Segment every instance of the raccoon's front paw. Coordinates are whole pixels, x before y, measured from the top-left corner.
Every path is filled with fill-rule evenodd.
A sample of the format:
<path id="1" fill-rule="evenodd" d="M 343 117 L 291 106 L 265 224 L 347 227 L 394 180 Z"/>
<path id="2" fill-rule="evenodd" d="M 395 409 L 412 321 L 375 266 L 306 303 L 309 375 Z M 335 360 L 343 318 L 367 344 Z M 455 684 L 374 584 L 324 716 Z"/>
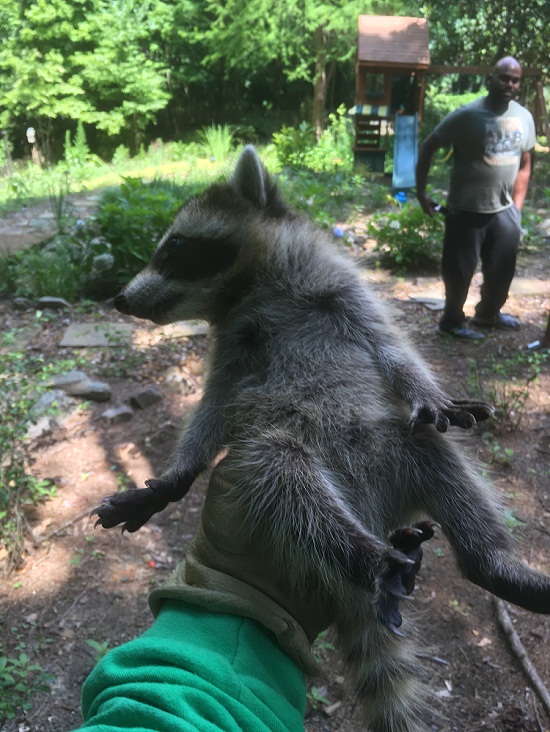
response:
<path id="1" fill-rule="evenodd" d="M 421 546 L 423 542 L 430 539 L 434 535 L 433 524 L 425 520 L 412 527 L 399 529 L 391 535 L 390 542 L 394 548 L 385 555 L 386 568 L 379 578 L 377 592 L 376 607 L 379 620 L 396 634 L 400 635 L 398 629 L 402 623 L 402 619 L 399 609 L 399 600 L 409 599 L 414 589 L 416 575 L 420 568 L 423 552 Z"/>
<path id="2" fill-rule="evenodd" d="M 140 528 L 156 513 L 163 510 L 169 501 L 150 487 L 140 489 L 133 489 L 107 496 L 103 500 L 100 506 L 96 507 L 90 514 L 99 516 L 94 526 L 100 525 L 106 529 L 112 528 L 120 524 L 124 524 L 123 531 L 134 532 Z"/>

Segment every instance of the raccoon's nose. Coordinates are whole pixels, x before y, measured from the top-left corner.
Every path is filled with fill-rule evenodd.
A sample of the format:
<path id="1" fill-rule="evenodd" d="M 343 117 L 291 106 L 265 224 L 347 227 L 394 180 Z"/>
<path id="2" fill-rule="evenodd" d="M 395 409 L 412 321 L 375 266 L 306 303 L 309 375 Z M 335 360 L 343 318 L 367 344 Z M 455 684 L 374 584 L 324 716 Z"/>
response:
<path id="1" fill-rule="evenodd" d="M 124 314 L 129 314 L 129 309 L 128 302 L 124 294 L 121 292 L 115 296 L 114 301 L 115 308 L 120 312 Z"/>

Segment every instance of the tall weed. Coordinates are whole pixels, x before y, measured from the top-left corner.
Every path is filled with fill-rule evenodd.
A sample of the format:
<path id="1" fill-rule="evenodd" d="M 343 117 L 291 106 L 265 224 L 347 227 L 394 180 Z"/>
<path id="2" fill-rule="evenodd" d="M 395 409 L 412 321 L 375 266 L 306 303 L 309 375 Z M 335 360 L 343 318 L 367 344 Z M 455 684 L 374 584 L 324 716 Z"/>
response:
<path id="1" fill-rule="evenodd" d="M 199 130 L 198 137 L 200 149 L 205 156 L 217 162 L 223 162 L 229 157 L 234 147 L 234 131 L 229 125 L 212 125 Z"/>

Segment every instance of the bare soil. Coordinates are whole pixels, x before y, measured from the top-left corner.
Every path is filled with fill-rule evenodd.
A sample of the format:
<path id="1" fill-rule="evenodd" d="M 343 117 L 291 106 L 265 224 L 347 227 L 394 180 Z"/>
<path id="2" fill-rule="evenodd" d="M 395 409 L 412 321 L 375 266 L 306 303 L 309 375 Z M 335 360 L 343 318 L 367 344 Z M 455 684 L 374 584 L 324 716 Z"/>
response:
<path id="1" fill-rule="evenodd" d="M 204 337 L 165 339 L 154 326 L 137 323 L 132 348 L 90 349 L 84 354 L 57 346 L 68 322 L 102 319 L 125 322 L 115 311 L 99 304 L 96 312 L 62 312 L 45 321 L 31 336 L 26 347 L 52 361 L 85 354 L 89 375 L 110 382 L 113 394 L 110 404 L 89 404 L 61 428 L 29 444 L 30 470 L 36 477 L 55 480 L 57 495 L 32 509 L 27 518 L 29 533 L 23 564 L 13 573 L 0 579 L 3 653 L 8 656 L 16 655 L 23 642 L 31 659 L 55 677 L 50 693 L 37 693 L 32 709 L 2 726 L 2 732 L 63 732 L 80 726 L 79 698 L 82 684 L 94 664 L 96 652 L 87 641 L 111 648 L 136 636 L 152 622 L 146 598 L 183 555 L 197 525 L 205 484 L 198 479 L 187 499 L 170 507 L 134 535 L 96 529 L 89 513 L 106 494 L 160 473 L 174 447 L 181 426 L 200 397 L 208 339 Z M 421 659 L 434 701 L 427 717 L 436 732 L 539 732 L 550 729 L 550 721 L 497 623 L 492 596 L 460 578 L 447 542 L 439 535 L 427 545 L 414 602 L 403 611 L 417 616 L 423 642 Z M 528 400 L 512 421 L 522 418 L 515 428 L 505 421 L 490 428 L 482 425 L 463 437 L 465 449 L 484 463 L 513 516 L 525 524 L 513 529 L 518 539 L 518 551 L 525 563 L 550 574 L 550 360 L 544 361 L 538 382 L 530 383 Z M 410 294 L 438 286 L 438 280 L 396 279 L 384 271 L 372 269 L 366 275 L 382 298 L 393 301 L 399 320 L 453 395 L 464 395 L 471 375 L 471 358 L 480 362 L 492 355 L 503 364 L 541 333 L 550 305 L 550 296 L 513 296 L 506 309 L 520 318 L 523 326 L 516 332 L 489 332 L 482 344 L 443 339 L 434 333 L 438 314 L 409 299 Z M 323 668 L 308 707 L 304 728 L 309 732 L 357 732 L 363 728 L 334 649 L 323 649 Z M 550 619 L 507 606 L 514 625 L 541 679 L 550 686 Z M 124 404 L 130 395 L 145 384 L 157 384 L 164 396 L 160 402 L 135 414 L 128 423 L 109 425 L 101 416 L 107 407 Z M 14 311 L 10 301 L 0 302 L 0 312 L 5 330 L 36 327 L 35 310 Z M 517 274 L 543 278 L 548 272 L 549 247 L 541 251 L 522 254 Z M 174 369 L 181 379 L 174 386 Z M 523 384 L 520 371 L 516 386 Z"/>

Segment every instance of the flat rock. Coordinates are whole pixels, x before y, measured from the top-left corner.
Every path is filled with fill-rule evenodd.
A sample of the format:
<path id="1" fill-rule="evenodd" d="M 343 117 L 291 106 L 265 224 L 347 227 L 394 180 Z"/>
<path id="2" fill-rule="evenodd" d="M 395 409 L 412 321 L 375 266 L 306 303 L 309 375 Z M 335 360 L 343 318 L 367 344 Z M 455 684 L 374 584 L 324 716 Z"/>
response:
<path id="1" fill-rule="evenodd" d="M 71 309 L 71 305 L 65 298 L 44 296 L 38 299 L 37 303 L 40 308 L 43 308 L 56 310 Z"/>
<path id="2" fill-rule="evenodd" d="M 133 330 L 133 324 L 101 322 L 99 323 L 89 323 L 83 324 L 74 323 L 68 326 L 58 346 L 62 347 L 118 347 L 122 342 L 127 343 L 131 338 Z"/>
<path id="3" fill-rule="evenodd" d="M 41 395 L 33 405 L 30 410 L 29 415 L 32 421 L 27 431 L 27 439 L 34 439 L 50 433 L 57 429 L 70 414 L 74 411 L 75 405 L 67 396 L 63 391 L 55 389 Z"/>
<path id="4" fill-rule="evenodd" d="M 163 335 L 167 338 L 174 338 L 194 336 L 205 335 L 209 334 L 209 324 L 203 321 L 181 321 L 176 323 L 164 326 L 162 327 Z"/>
<path id="5" fill-rule="evenodd" d="M 159 401 L 163 398 L 162 392 L 154 385 L 149 385 L 129 397 L 129 402 L 131 407 L 135 409 L 144 409 Z"/>
<path id="6" fill-rule="evenodd" d="M 121 423 L 126 422 L 132 419 L 133 415 L 133 410 L 128 406 L 123 405 L 123 406 L 111 408 L 102 413 L 102 418 L 111 424 L 117 424 Z"/>
<path id="7" fill-rule="evenodd" d="M 111 396 L 111 390 L 109 384 L 91 379 L 83 372 L 75 370 L 67 373 L 54 376 L 50 381 L 48 387 L 58 389 L 71 396 L 78 396 L 93 401 L 100 402 L 109 400 Z"/>

